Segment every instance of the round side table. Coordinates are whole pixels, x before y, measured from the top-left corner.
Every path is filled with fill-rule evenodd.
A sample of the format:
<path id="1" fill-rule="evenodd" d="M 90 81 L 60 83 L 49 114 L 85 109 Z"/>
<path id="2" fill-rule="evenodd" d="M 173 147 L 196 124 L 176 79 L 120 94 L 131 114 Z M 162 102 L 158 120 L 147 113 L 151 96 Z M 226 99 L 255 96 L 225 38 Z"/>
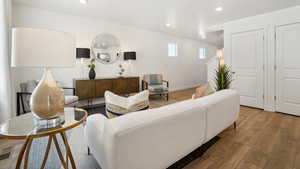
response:
<path id="1" fill-rule="evenodd" d="M 76 108 L 65 108 L 64 111 L 59 115 L 64 119 L 61 125 L 54 128 L 42 129 L 37 128 L 35 124 L 35 118 L 32 113 L 28 113 L 11 119 L 0 125 L 0 139 L 25 139 L 25 142 L 22 147 L 19 153 L 16 165 L 16 169 L 20 169 L 23 159 L 24 161 L 24 169 L 28 169 L 28 160 L 31 146 L 33 139 L 43 137 L 48 137 L 48 141 L 46 149 L 42 163 L 40 168 L 44 169 L 49 153 L 51 147 L 52 141 L 53 141 L 57 151 L 58 156 L 64 169 L 68 169 L 69 159 L 71 165 L 73 169 L 77 169 L 76 168 L 75 162 L 66 136 L 65 131 L 73 128 L 81 124 L 85 121 L 87 117 L 87 113 L 85 110 Z M 56 136 L 59 134 L 62 138 L 66 152 L 66 159 L 63 155 L 59 145 L 58 140 Z"/>

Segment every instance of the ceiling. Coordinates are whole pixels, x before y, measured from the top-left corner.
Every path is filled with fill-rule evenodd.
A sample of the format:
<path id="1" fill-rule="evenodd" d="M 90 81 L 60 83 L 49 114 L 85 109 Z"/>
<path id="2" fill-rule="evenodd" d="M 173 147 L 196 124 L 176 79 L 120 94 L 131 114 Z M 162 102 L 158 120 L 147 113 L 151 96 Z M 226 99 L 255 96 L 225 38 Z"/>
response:
<path id="1" fill-rule="evenodd" d="M 122 24 L 131 25 L 157 31 L 169 33 L 189 38 L 197 39 L 201 39 L 201 35 L 206 34 L 206 40 L 218 45 L 223 38 L 219 31 L 221 28 L 224 23 L 229 21 L 265 13 L 280 9 L 287 8 L 293 6 L 300 5 L 300 0 L 88 0 L 88 4 L 84 5 L 79 2 L 79 0 L 12 0 L 18 4 L 24 4 L 30 6 L 76 15 L 95 17 L 102 19 L 108 20 Z M 223 6 L 223 11 L 218 12 L 214 9 L 219 6 Z M 215 33 L 208 33 L 206 32 L 218 31 Z M 165 26 L 170 23 L 169 27 Z"/>

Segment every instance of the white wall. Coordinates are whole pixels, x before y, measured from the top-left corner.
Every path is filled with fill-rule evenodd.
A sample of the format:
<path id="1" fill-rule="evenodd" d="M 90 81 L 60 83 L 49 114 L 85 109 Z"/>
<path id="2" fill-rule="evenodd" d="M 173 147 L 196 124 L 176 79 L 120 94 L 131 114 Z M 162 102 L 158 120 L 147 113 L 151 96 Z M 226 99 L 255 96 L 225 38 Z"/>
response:
<path id="1" fill-rule="evenodd" d="M 214 56 L 216 52 L 216 47 L 202 42 L 173 36 L 168 34 L 141 29 L 134 27 L 116 24 L 95 18 L 90 18 L 59 13 L 23 6 L 13 6 L 13 25 L 16 27 L 29 27 L 44 28 L 72 33 L 76 37 L 77 47 L 90 47 L 91 42 L 96 35 L 102 33 L 111 33 L 120 39 L 123 51 L 137 51 L 137 60 L 132 62 L 131 72 L 126 75 L 140 75 L 147 73 L 163 73 L 164 77 L 170 81 L 170 86 L 171 90 L 175 90 L 193 87 L 205 82 L 206 78 L 205 60 L 199 60 L 197 51 L 199 47 L 206 47 L 207 51 L 208 57 Z M 57 80 L 62 82 L 64 86 L 73 86 L 73 78 L 83 78 L 81 64 L 77 64 L 75 68 L 56 69 L 52 69 L 54 75 Z M 18 89 L 19 83 L 31 79 L 39 79 L 42 74 L 41 69 L 19 68 L 14 68 L 15 87 Z M 122 61 L 109 65 L 105 65 L 97 62 L 96 71 L 98 78 L 110 76 L 116 76 L 118 72 L 118 66 Z M 179 51 L 178 57 L 167 57 L 167 44 L 170 42 L 178 43 Z M 84 78 L 88 76 L 88 70 L 85 66 L 84 71 Z"/>
<path id="2" fill-rule="evenodd" d="M 274 69 L 275 63 L 275 31 L 277 26 L 300 22 L 300 5 L 295 7 L 289 8 L 265 14 L 247 18 L 242 19 L 230 22 L 224 24 L 224 37 L 225 61 L 227 64 L 231 64 L 231 35 L 235 33 L 261 29 L 264 30 L 265 44 L 266 47 L 264 53 L 264 63 L 265 67 L 264 78 L 264 93 L 265 97 L 264 102 L 264 110 L 275 111 L 275 105 L 276 103 L 274 98 L 275 94 L 275 73 Z"/>

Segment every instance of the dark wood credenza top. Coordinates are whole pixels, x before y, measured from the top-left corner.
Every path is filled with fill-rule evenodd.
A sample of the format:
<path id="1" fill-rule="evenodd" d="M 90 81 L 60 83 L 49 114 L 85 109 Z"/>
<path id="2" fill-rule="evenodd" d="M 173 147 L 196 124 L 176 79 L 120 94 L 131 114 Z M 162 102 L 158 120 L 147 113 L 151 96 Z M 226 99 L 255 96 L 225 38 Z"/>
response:
<path id="1" fill-rule="evenodd" d="M 104 97 L 104 94 L 106 90 L 108 90 L 114 93 L 119 94 L 128 94 L 132 93 L 139 92 L 140 88 L 139 86 L 140 80 L 139 82 L 139 77 L 106 77 L 102 78 L 99 78 L 91 80 L 89 79 L 74 79 L 74 84 L 76 92 L 76 94 L 79 98 L 80 100 L 87 99 L 91 99 Z"/>

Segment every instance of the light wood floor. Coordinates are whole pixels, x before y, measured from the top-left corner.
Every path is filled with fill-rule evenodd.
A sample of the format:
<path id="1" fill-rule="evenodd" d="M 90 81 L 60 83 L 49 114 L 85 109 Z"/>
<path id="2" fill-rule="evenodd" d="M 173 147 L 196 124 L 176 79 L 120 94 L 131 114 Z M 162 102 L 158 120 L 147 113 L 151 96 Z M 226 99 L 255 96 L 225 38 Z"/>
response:
<path id="1" fill-rule="evenodd" d="M 230 127 L 220 134 L 221 139 L 214 145 L 201 157 L 189 164 L 185 169 L 300 169 L 300 117 L 293 116 L 284 114 L 265 111 L 246 107 L 241 107 L 239 120 L 237 122 L 237 131 Z M 170 98 L 171 102 L 167 102 L 164 104 L 169 104 L 178 101 L 180 101 L 191 98 L 194 89 L 189 89 L 171 93 Z M 7 141 L 0 140 L 0 149 L 8 146 L 11 143 Z M 4 161 L 7 163 L 15 162 L 13 160 L 0 160 L 0 169 L 4 165 Z M 151 107 L 159 107 L 163 105 L 151 102 Z M 15 145 L 17 142 L 10 142 Z"/>

